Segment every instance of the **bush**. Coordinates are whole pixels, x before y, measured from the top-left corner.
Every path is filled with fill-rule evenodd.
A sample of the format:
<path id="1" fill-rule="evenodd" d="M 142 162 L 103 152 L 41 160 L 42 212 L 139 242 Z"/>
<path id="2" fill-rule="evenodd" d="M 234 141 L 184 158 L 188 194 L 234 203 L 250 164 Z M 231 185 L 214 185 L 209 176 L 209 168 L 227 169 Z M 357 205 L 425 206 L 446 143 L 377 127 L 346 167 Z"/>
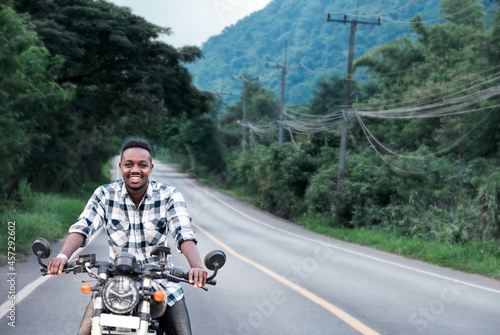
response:
<path id="1" fill-rule="evenodd" d="M 311 155 L 299 145 L 298 148 L 291 143 L 285 143 L 281 145 L 277 144 L 267 147 L 258 144 L 241 153 L 233 153 L 228 164 L 228 169 L 233 186 L 244 187 L 252 194 L 258 195 L 261 200 L 258 205 L 267 210 L 288 219 L 295 219 L 305 212 L 306 206 L 304 198 L 311 177 L 317 170 L 317 159 Z"/>
<path id="2" fill-rule="evenodd" d="M 409 217 L 409 228 L 401 232 L 402 235 L 414 237 L 423 239 L 427 241 L 435 241 L 453 244 L 465 244 L 481 237 L 476 223 L 478 212 L 477 206 L 470 205 L 470 206 L 459 205 L 451 211 L 442 209 L 432 206 L 426 210 Z"/>

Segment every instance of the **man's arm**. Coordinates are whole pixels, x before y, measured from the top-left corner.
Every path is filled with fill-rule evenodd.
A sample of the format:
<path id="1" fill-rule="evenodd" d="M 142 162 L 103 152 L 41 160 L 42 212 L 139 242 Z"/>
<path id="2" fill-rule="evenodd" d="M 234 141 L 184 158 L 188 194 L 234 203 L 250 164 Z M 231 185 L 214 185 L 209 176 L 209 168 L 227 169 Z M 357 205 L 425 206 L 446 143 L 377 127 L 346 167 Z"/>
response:
<path id="1" fill-rule="evenodd" d="M 189 282 L 193 284 L 196 287 L 201 287 L 205 286 L 207 279 L 207 272 L 203 268 L 203 264 L 200 257 L 198 250 L 194 241 L 189 240 L 184 242 L 180 245 L 180 249 L 188 261 L 191 268 L 188 272 L 189 276 Z"/>
<path id="2" fill-rule="evenodd" d="M 76 250 L 83 244 L 85 240 L 85 236 L 79 233 L 71 233 L 66 240 L 59 254 L 64 254 L 67 258 L 52 258 L 49 262 L 47 266 L 47 271 L 52 277 L 56 276 L 63 271 L 64 266 L 67 264 L 69 259 Z"/>

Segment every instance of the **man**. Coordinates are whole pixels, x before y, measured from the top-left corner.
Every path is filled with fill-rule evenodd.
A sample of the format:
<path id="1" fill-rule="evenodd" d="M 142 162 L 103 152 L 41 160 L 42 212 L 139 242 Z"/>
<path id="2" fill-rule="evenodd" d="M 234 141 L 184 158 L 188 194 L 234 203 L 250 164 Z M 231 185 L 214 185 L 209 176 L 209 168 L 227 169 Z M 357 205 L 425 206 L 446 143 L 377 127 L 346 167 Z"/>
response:
<path id="1" fill-rule="evenodd" d="M 150 253 L 156 245 L 167 245 L 167 233 L 171 233 L 177 245 L 177 249 L 184 254 L 190 265 L 189 280 L 196 288 L 206 285 L 207 273 L 204 269 L 197 249 L 195 236 L 190 224 L 191 220 L 182 195 L 172 186 L 148 180 L 153 168 L 151 146 L 143 140 L 130 140 L 124 144 L 119 165 L 123 178 L 111 184 L 99 187 L 93 194 L 76 223 L 69 228 L 69 235 L 57 257 L 50 260 L 48 264 L 48 273 L 55 277 L 62 272 L 69 259 L 78 248 L 86 245 L 93 232 L 102 227 L 107 230 L 110 256 L 111 261 L 121 251 L 129 252 L 135 255 L 139 263 L 144 264 L 157 262 L 157 257 L 151 257 Z M 163 280 L 160 284 L 166 291 L 168 307 L 160 322 L 161 328 L 168 330 L 168 334 L 191 334 L 189 317 L 183 295 L 183 290 L 180 285 Z M 78 335 L 91 334 L 92 300 L 82 321 Z"/>

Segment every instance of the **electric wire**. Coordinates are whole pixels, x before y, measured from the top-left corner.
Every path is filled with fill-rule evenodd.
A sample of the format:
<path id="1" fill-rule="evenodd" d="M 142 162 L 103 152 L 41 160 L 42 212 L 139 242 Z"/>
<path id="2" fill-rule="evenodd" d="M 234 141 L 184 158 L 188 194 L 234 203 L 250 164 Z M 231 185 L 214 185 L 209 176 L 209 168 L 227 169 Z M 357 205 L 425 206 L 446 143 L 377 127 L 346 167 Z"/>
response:
<path id="1" fill-rule="evenodd" d="M 266 134 L 271 132 L 275 130 L 276 128 L 277 123 L 275 122 L 270 123 L 266 124 L 256 125 L 249 122 L 245 125 L 253 132 L 259 134 Z"/>
<path id="2" fill-rule="evenodd" d="M 345 11 L 333 12 L 328 12 L 328 14 L 342 14 L 351 12 L 356 11 L 358 11 L 360 9 L 366 8 L 371 6 L 377 3 L 382 1 L 383 0 L 378 0 L 374 2 L 361 7 L 356 8 Z"/>
<path id="3" fill-rule="evenodd" d="M 482 76 L 482 81 L 478 80 L 479 79 L 473 80 L 465 76 L 461 85 L 452 86 L 448 87 L 444 90 L 432 93 L 431 89 L 427 89 L 406 94 L 395 98 L 396 99 L 406 98 L 407 99 L 420 96 L 425 96 L 426 98 L 424 103 L 428 104 L 436 101 L 446 99 L 464 92 L 469 91 L 474 88 L 480 86 L 490 83 L 494 82 L 500 79 L 500 72 L 495 72 L 487 76 Z M 471 76 L 476 75 L 480 75 L 493 70 L 497 69 L 500 65 L 499 65 L 477 73 L 471 73 L 467 75 Z M 390 104 L 386 103 L 384 105 L 386 108 L 389 107 L 395 108 L 397 106 L 403 106 L 407 105 L 403 102 Z M 421 105 L 412 101 L 413 106 L 414 104 Z M 362 104 L 358 104 L 358 107 L 361 108 Z"/>
<path id="4" fill-rule="evenodd" d="M 392 119 L 426 118 L 433 117 L 439 117 L 467 113 L 473 111 L 477 111 L 485 108 L 479 108 L 472 110 L 468 110 L 462 111 L 457 109 L 464 108 L 473 104 L 481 102 L 494 97 L 500 96 L 500 84 L 480 91 L 442 102 L 423 105 L 419 106 L 402 108 L 398 108 L 390 110 L 378 111 L 357 111 L 355 112 L 362 116 L 368 116 L 373 118 Z M 499 105 L 495 105 L 496 108 Z"/>
<path id="5" fill-rule="evenodd" d="M 323 71 L 316 71 L 309 68 L 301 62 L 301 63 L 298 64 L 307 71 L 312 73 L 319 74 L 323 73 L 330 72 L 333 70 L 331 69 Z"/>
<path id="6" fill-rule="evenodd" d="M 288 130 L 295 133 L 304 134 L 329 131 L 339 126 L 352 111 L 369 137 L 370 133 L 362 121 L 360 117 L 366 117 L 378 119 L 403 119 L 432 118 L 461 115 L 463 114 L 488 110 L 492 111 L 496 108 L 500 107 L 500 103 L 484 107 L 480 107 L 481 103 L 489 99 L 499 97 L 500 95 L 500 85 L 498 85 L 476 92 L 446 101 L 420 106 L 381 111 L 349 110 L 345 109 L 318 115 L 307 114 L 288 108 L 284 108 L 283 114 L 285 118 L 279 122 Z M 379 145 L 383 146 L 378 140 Z"/>
<path id="7" fill-rule="evenodd" d="M 287 108 L 285 108 L 283 113 L 286 118 L 280 122 L 285 128 L 292 132 L 299 134 L 306 134 L 329 131 L 339 126 L 344 120 L 343 114 L 338 112 L 319 115 L 304 114 Z"/>
<path id="8" fill-rule="evenodd" d="M 364 134 L 372 145 L 373 147 L 373 143 L 370 138 L 377 144 L 387 152 L 396 156 L 400 158 L 413 159 L 420 159 L 438 155 L 442 154 L 449 151 L 460 143 L 465 139 L 477 128 L 490 116 L 494 109 L 495 108 L 489 108 L 490 110 L 487 114 L 470 129 L 467 133 L 463 135 L 453 143 L 447 147 L 438 151 L 426 155 L 416 156 L 411 156 L 399 154 L 383 145 L 369 130 L 365 124 L 360 116 L 356 113 L 354 113 L 356 117 L 358 122 L 363 130 Z"/>
<path id="9" fill-rule="evenodd" d="M 446 19 L 447 18 L 454 16 L 470 9 L 484 2 L 484 0 L 479 1 L 481 2 L 475 3 L 473 4 L 454 13 L 453 13 L 433 19 L 421 21 L 406 21 L 394 20 L 388 17 L 382 16 L 380 16 L 380 18 L 388 21 L 396 23 L 411 24 L 421 24 L 434 22 Z"/>
<path id="10" fill-rule="evenodd" d="M 432 170 L 421 171 L 407 170 L 398 167 L 391 163 L 381 154 L 372 141 L 372 139 L 383 148 L 383 149 L 399 158 L 415 159 L 422 160 L 428 157 L 437 155 L 448 151 L 455 147 L 466 138 L 477 128 L 490 116 L 493 111 L 493 107 L 488 114 L 484 116 L 481 120 L 464 135 L 453 143 L 453 144 L 444 149 L 432 153 L 427 155 L 417 156 L 409 156 L 398 154 L 392 151 L 381 144 L 368 130 L 364 124 L 359 116 L 357 116 L 358 120 L 363 132 L 369 143 L 371 147 L 383 161 L 387 163 L 393 169 L 401 172 L 420 175 L 435 172 L 441 170 L 443 165 L 442 165 Z M 450 162 L 444 165 L 448 165 L 452 163 Z"/>
<path id="11" fill-rule="evenodd" d="M 380 17 L 383 15 L 389 14 L 394 12 L 399 11 L 416 3 L 420 1 L 421 0 L 415 0 L 415 1 L 400 7 L 383 13 L 377 14 L 360 15 L 356 14 L 357 17 Z M 346 14 L 349 16 L 355 16 L 352 14 Z"/>

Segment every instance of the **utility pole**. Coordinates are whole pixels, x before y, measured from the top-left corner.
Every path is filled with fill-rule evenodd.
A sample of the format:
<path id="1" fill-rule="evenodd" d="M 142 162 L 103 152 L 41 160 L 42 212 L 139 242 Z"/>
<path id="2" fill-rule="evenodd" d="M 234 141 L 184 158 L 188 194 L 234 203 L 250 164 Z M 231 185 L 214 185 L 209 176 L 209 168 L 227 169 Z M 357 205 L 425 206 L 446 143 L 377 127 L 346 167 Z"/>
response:
<path id="1" fill-rule="evenodd" d="M 279 68 L 281 68 L 281 94 L 280 105 L 279 126 L 279 135 L 278 133 L 279 140 L 279 144 L 281 145 L 283 141 L 283 129 L 285 98 L 285 81 L 287 69 L 287 40 L 285 43 L 285 60 L 284 64 L 278 63 L 273 67 Z M 269 63 L 270 62 L 266 62 L 266 68 L 272 67 Z"/>
<path id="2" fill-rule="evenodd" d="M 247 91 L 248 91 L 247 87 L 249 83 L 252 83 L 260 78 L 257 76 L 254 78 L 246 78 L 242 76 L 237 77 L 233 75 L 231 78 L 237 80 L 239 80 L 243 82 L 243 97 L 242 102 L 243 106 L 242 133 L 242 141 L 244 142 L 248 142 L 247 135 L 248 122 L 247 121 Z"/>
<path id="3" fill-rule="evenodd" d="M 285 60 L 285 64 L 275 63 L 274 67 L 279 68 L 281 68 L 281 97 L 280 102 L 279 123 L 278 121 L 279 133 L 278 135 L 279 139 L 279 144 L 281 145 L 283 141 L 283 130 L 284 110 L 285 88 L 285 81 L 287 66 L 286 67 L 286 62 Z M 271 66 L 269 64 L 269 62 L 266 62 L 266 68 L 273 67 Z"/>
<path id="4" fill-rule="evenodd" d="M 350 116 L 350 99 L 351 95 L 352 73 L 353 72 L 352 67 L 354 53 L 355 37 L 356 28 L 358 24 L 380 25 L 380 18 L 375 22 L 358 21 L 356 13 L 356 19 L 352 20 L 347 20 L 347 14 L 344 14 L 343 20 L 332 19 L 330 13 L 328 13 L 327 20 L 329 22 L 336 22 L 345 24 L 350 23 L 350 40 L 348 61 L 347 70 L 345 89 L 344 101 L 343 120 L 339 161 L 339 170 L 338 177 L 337 190 L 338 192 L 345 174 L 345 164 L 347 140 L 347 133 Z"/>
<path id="5" fill-rule="evenodd" d="M 344 178 L 345 172 L 345 165 L 347 141 L 348 127 L 350 115 L 350 99 L 351 95 L 352 73 L 353 72 L 352 67 L 354 52 L 355 38 L 355 34 L 358 23 L 359 24 L 380 25 L 380 18 L 375 22 L 357 21 L 357 12 L 356 10 L 356 18 L 353 20 L 347 20 L 347 14 L 344 14 L 343 20 L 338 20 L 332 19 L 329 12 L 327 16 L 327 22 L 334 22 L 348 24 L 346 23 L 351 23 L 349 51 L 348 61 L 346 79 L 344 100 L 343 119 L 340 148 L 339 159 L 339 167 L 337 187 L 337 192 L 341 191 L 341 184 Z M 335 225 L 339 225 L 340 217 L 338 210 L 339 206 L 337 202 L 337 208 L 334 219 Z M 357 2 L 357 9 L 358 7 L 358 0 Z"/>
<path id="6" fill-rule="evenodd" d="M 234 95 L 231 93 L 224 93 L 220 91 L 212 92 L 214 91 L 210 92 L 218 96 L 217 113 L 218 128 L 220 129 L 221 127 L 220 121 L 221 117 L 221 110 L 223 103 L 223 95 Z"/>

